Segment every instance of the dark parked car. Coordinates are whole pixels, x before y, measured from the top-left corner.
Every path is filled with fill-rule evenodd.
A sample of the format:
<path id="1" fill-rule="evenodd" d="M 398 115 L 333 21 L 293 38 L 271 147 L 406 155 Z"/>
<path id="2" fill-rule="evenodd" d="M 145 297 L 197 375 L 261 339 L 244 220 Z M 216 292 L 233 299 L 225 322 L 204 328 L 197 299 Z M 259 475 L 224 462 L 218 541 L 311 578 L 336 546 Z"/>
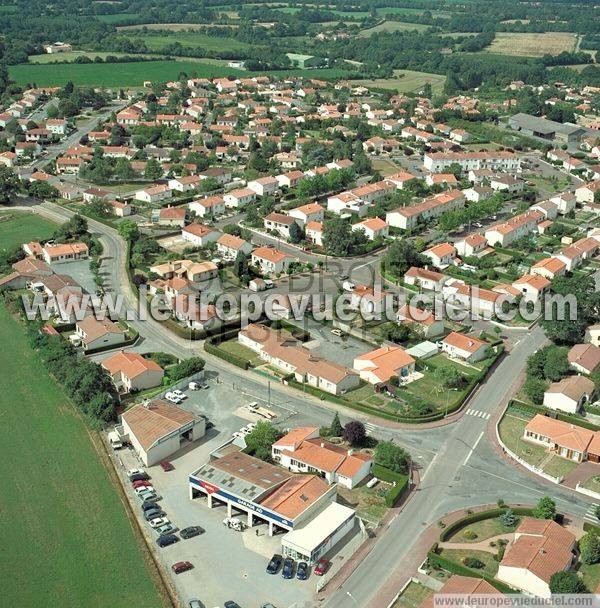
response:
<path id="1" fill-rule="evenodd" d="M 156 542 L 159 547 L 165 547 L 173 544 L 179 541 L 179 538 L 174 534 L 162 534 L 157 538 Z"/>
<path id="2" fill-rule="evenodd" d="M 168 472 L 173 471 L 175 467 L 173 465 L 170 461 L 165 460 L 160 462 L 160 465 L 163 470 L 163 471 Z"/>
<path id="3" fill-rule="evenodd" d="M 198 526 L 190 526 L 181 530 L 180 534 L 182 538 L 187 539 L 203 534 L 206 531 L 202 527 Z"/>
<path id="4" fill-rule="evenodd" d="M 151 520 L 162 516 L 165 515 L 161 508 L 156 508 L 154 509 L 148 510 L 144 512 L 144 517 L 147 521 L 151 521 Z"/>
<path id="5" fill-rule="evenodd" d="M 283 579 L 289 579 L 293 578 L 294 574 L 294 561 L 291 557 L 286 557 L 283 563 L 282 574 Z"/>
<path id="6" fill-rule="evenodd" d="M 149 510 L 158 508 L 158 507 L 155 501 L 146 501 L 141 504 L 141 507 L 142 511 L 147 511 Z"/>
<path id="7" fill-rule="evenodd" d="M 130 482 L 150 480 L 150 476 L 147 473 L 143 472 L 139 472 L 141 473 L 136 473 L 130 476 Z"/>
<path id="8" fill-rule="evenodd" d="M 276 574 L 281 566 L 283 561 L 283 557 L 279 554 L 274 554 L 271 559 L 265 571 L 270 574 Z"/>
<path id="9" fill-rule="evenodd" d="M 329 569 L 330 563 L 328 560 L 324 559 L 320 559 L 314 569 L 314 574 L 320 576 L 324 575 L 327 571 Z"/>
<path id="10" fill-rule="evenodd" d="M 302 561 L 298 563 L 297 567 L 296 578 L 300 580 L 306 580 L 308 576 L 308 564 Z"/>
<path id="11" fill-rule="evenodd" d="M 172 570 L 175 574 L 179 574 L 190 570 L 194 568 L 193 564 L 191 562 L 187 561 L 183 561 L 175 563 L 171 566 Z"/>
<path id="12" fill-rule="evenodd" d="M 236 602 L 229 600 L 231 601 L 226 601 L 224 604 L 224 608 L 242 608 Z"/>

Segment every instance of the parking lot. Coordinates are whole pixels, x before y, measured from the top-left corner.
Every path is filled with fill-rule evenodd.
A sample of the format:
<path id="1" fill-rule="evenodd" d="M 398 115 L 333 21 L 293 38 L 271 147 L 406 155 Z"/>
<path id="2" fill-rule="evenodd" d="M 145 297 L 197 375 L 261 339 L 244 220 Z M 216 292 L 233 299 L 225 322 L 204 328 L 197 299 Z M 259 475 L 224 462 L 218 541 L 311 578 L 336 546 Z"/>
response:
<path id="1" fill-rule="evenodd" d="M 69 262 L 53 263 L 50 266 L 55 273 L 68 275 L 74 279 L 87 293 L 92 294 L 96 292 L 97 287 L 94 282 L 93 277 L 90 271 L 90 259 L 82 259 L 80 260 L 74 260 Z"/>
<path id="2" fill-rule="evenodd" d="M 281 551 L 280 536 L 268 537 L 266 525 L 256 526 L 241 533 L 227 528 L 221 523 L 227 515 L 226 507 L 209 509 L 204 500 L 190 500 L 188 494 L 188 475 L 208 460 L 209 453 L 230 438 L 232 433 L 257 417 L 241 406 L 250 400 L 240 386 L 229 383 L 217 383 L 214 375 L 208 373 L 210 389 L 197 391 L 185 391 L 189 395 L 182 405 L 186 409 L 207 415 L 214 425 L 201 440 L 189 445 L 170 459 L 175 468 L 170 472 L 164 472 L 159 465 L 146 468 L 161 499 L 159 505 L 178 529 L 193 525 L 200 525 L 207 531 L 200 536 L 187 540 L 182 540 L 166 548 L 158 548 L 155 543 L 157 535 L 143 519 L 139 503 L 124 472 L 131 468 L 144 468 L 133 450 L 121 450 L 115 454 L 122 463 L 119 467 L 136 514 L 140 519 L 152 547 L 164 567 L 171 575 L 181 599 L 186 604 L 191 599 L 199 599 L 207 606 L 222 606 L 225 601 L 234 600 L 243 607 L 257 607 L 268 601 L 279 607 L 295 604 L 299 607 L 312 605 L 310 600 L 316 589 L 317 578 L 311 575 L 307 581 L 284 580 L 279 573 L 271 576 L 264 571 L 271 555 Z M 194 566 L 193 570 L 177 575 L 171 573 L 172 563 L 189 560 Z M 280 420 L 290 413 L 273 405 L 273 411 L 281 413 Z"/>

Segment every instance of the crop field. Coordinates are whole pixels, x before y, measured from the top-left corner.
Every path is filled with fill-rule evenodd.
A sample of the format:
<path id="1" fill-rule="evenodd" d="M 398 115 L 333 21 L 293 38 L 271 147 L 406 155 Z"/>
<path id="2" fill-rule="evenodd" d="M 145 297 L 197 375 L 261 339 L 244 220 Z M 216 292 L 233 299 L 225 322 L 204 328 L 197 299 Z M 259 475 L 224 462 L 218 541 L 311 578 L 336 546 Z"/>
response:
<path id="1" fill-rule="evenodd" d="M 80 51 L 71 51 L 58 54 L 50 54 L 30 55 L 27 60 L 31 63 L 39 64 L 60 63 L 71 62 L 80 57 L 87 57 L 93 60 L 98 57 L 104 59 L 108 56 L 122 57 L 127 56 L 127 53 L 114 52 Z M 149 57 L 149 55 L 142 55 L 136 54 L 136 57 Z"/>
<path id="2" fill-rule="evenodd" d="M 219 52 L 226 51 L 247 50 L 253 47 L 250 44 L 240 41 L 235 38 L 210 36 L 203 34 L 192 32 L 177 32 L 172 35 L 166 34 L 147 34 L 141 33 L 138 37 L 144 41 L 148 48 L 152 51 L 162 52 L 165 47 L 172 44 L 177 43 L 184 47 L 193 48 L 199 47 L 203 49 Z"/>
<path id="3" fill-rule="evenodd" d="M 0 334 L 9 347 L 0 352 L 0 415 L 4 430 L 0 451 L 4 467 L 0 480 L 0 502 L 2 510 L 2 559 L 0 563 L 0 575 L 2 582 L 2 605 L 29 608 L 44 605 L 65 608 L 94 607 L 128 608 L 134 606 L 157 608 L 165 606 L 154 584 L 121 502 L 91 442 L 85 424 L 77 415 L 60 388 L 44 371 L 28 344 L 22 328 L 0 304 Z"/>
<path id="4" fill-rule="evenodd" d="M 146 23 L 144 24 L 140 24 L 121 26 L 115 28 L 120 31 L 144 29 L 151 30 L 166 30 L 175 32 L 189 30 L 196 30 L 211 27 L 230 27 L 232 28 L 239 27 L 239 25 L 229 24 L 214 24 L 182 23 Z"/>
<path id="5" fill-rule="evenodd" d="M 9 72 L 12 80 L 19 84 L 34 83 L 38 86 L 61 86 L 72 80 L 78 86 L 101 86 L 110 87 L 133 86 L 141 86 L 145 80 L 163 82 L 177 77 L 180 72 L 184 72 L 190 76 L 213 78 L 213 77 L 240 76 L 248 73 L 225 66 L 213 65 L 207 63 L 190 61 L 159 60 L 155 61 L 107 64 L 21 64 L 9 67 Z"/>
<path id="6" fill-rule="evenodd" d="M 34 240 L 48 239 L 56 229 L 56 225 L 48 221 L 43 218 L 28 212 L 7 211 L 0 213 L 0 252 L 10 251 L 23 243 Z"/>
<path id="7" fill-rule="evenodd" d="M 427 82 L 431 83 L 433 91 L 437 92 L 441 91 L 445 80 L 445 76 L 436 74 L 407 70 L 394 70 L 395 78 L 379 79 L 368 79 L 353 81 L 354 84 L 367 87 L 378 88 L 393 90 L 400 92 L 411 92 L 420 90 Z"/>
<path id="8" fill-rule="evenodd" d="M 374 34 L 381 33 L 386 33 L 400 31 L 425 31 L 429 26 L 422 24 L 416 24 L 398 21 L 385 21 L 373 27 L 361 31 L 358 36 L 362 38 L 369 37 Z"/>
<path id="9" fill-rule="evenodd" d="M 506 55 L 536 57 L 540 57 L 546 54 L 557 55 L 564 51 L 574 51 L 577 41 L 577 35 L 573 33 L 563 32 L 533 33 L 511 33 L 499 32 L 490 46 L 486 47 L 486 52 Z"/>

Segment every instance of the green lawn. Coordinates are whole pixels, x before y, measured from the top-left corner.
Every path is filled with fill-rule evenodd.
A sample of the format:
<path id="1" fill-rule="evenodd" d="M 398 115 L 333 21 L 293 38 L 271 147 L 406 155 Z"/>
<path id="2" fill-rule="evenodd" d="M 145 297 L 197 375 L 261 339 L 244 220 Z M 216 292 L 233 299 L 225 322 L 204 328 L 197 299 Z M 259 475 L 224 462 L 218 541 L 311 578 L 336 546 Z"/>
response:
<path id="1" fill-rule="evenodd" d="M 391 608 L 419 608 L 423 601 L 434 593 L 432 590 L 419 583 L 411 581 Z"/>
<path id="2" fill-rule="evenodd" d="M 0 252 L 11 250 L 24 243 L 33 240 L 46 239 L 50 237 L 56 228 L 55 224 L 37 215 L 27 212 L 7 211 L 0 213 Z"/>
<path id="3" fill-rule="evenodd" d="M 578 571 L 584 582 L 587 588 L 591 593 L 595 593 L 597 588 L 600 583 L 600 563 L 598 564 L 587 565 L 582 563 L 580 563 L 578 567 Z"/>
<path id="4" fill-rule="evenodd" d="M 145 607 L 158 608 L 164 605 L 145 566 L 143 556 L 124 511 L 123 506 L 90 440 L 86 426 L 76 414 L 59 386 L 45 373 L 36 356 L 29 348 L 22 329 L 0 304 L 0 331 L 5 347 L 0 354 L 0 419 L 4 431 L 0 451 L 4 465 L 0 481 L 0 500 L 2 516 L 2 558 L 0 562 L 0 579 L 2 583 L 2 605 L 23 608 L 38 606 L 113 608 Z"/>
<path id="5" fill-rule="evenodd" d="M 577 467 L 579 463 L 568 460 L 557 455 L 555 455 L 550 460 L 543 468 L 544 472 L 554 477 L 565 477 Z"/>
<path id="6" fill-rule="evenodd" d="M 394 70 L 394 78 L 367 79 L 359 80 L 352 82 L 357 86 L 361 85 L 366 87 L 387 89 L 402 92 L 412 92 L 419 91 L 427 83 L 431 83 L 433 92 L 438 93 L 442 91 L 446 76 L 441 75 L 402 69 L 403 70 Z"/>
<path id="7" fill-rule="evenodd" d="M 260 365 L 265 362 L 254 351 L 238 342 L 237 339 L 233 339 L 220 343 L 218 346 L 224 351 L 246 360 L 255 365 Z"/>
<path id="8" fill-rule="evenodd" d="M 473 523 L 458 531 L 448 539 L 449 542 L 464 543 L 466 542 L 477 543 L 502 534 L 514 532 L 515 526 L 507 528 L 502 525 L 498 516 Z M 467 532 L 472 532 L 476 534 L 476 538 L 469 538 Z"/>
<path id="9" fill-rule="evenodd" d="M 499 563 L 494 559 L 494 555 L 486 551 L 451 549 L 442 549 L 440 554 L 444 557 L 452 560 L 463 565 L 463 559 L 469 557 L 477 558 L 485 564 L 484 568 L 476 571 L 485 573 L 492 577 L 496 575 Z"/>
<path id="10" fill-rule="evenodd" d="M 600 475 L 594 475 L 589 478 L 582 484 L 584 488 L 595 492 L 600 493 Z"/>
<path id="11" fill-rule="evenodd" d="M 528 421 L 519 417 L 508 414 L 506 414 L 499 423 L 499 431 L 500 437 L 504 444 L 513 452 L 534 466 L 539 466 L 542 461 L 547 457 L 547 452 L 545 448 L 530 442 L 523 439 L 523 435 L 524 429 Z"/>

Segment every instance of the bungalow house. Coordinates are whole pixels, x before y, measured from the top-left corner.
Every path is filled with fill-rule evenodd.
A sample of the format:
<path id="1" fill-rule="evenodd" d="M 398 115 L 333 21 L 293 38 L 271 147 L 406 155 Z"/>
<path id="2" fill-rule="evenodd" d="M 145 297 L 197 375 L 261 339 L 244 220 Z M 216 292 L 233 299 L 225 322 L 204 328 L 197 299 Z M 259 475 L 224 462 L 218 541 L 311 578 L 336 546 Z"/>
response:
<path id="1" fill-rule="evenodd" d="M 275 177 L 268 176 L 247 182 L 247 188 L 253 191 L 259 196 L 273 195 L 277 192 L 278 188 L 278 181 Z"/>
<path id="2" fill-rule="evenodd" d="M 48 263 L 56 263 L 67 262 L 80 259 L 87 259 L 89 252 L 88 246 L 84 243 L 80 242 L 75 243 L 57 244 L 48 244 L 43 247 L 43 258 Z"/>
<path id="3" fill-rule="evenodd" d="M 600 191 L 600 180 L 596 180 L 579 187 L 575 190 L 576 201 L 579 203 L 584 203 L 593 204 L 594 202 L 596 192 Z"/>
<path id="4" fill-rule="evenodd" d="M 216 242 L 217 244 L 217 251 L 222 258 L 226 260 L 235 260 L 239 252 L 242 252 L 246 256 L 250 255 L 252 248 L 251 244 L 243 239 L 230 234 L 223 233 Z"/>
<path id="5" fill-rule="evenodd" d="M 185 206 L 174 207 L 168 206 L 168 207 L 160 209 L 156 218 L 158 226 L 171 227 L 177 227 L 182 228 L 185 226 L 187 217 L 187 210 Z"/>
<path id="6" fill-rule="evenodd" d="M 414 331 L 424 338 L 431 338 L 436 337 L 444 333 L 445 328 L 443 319 L 437 319 L 433 312 L 421 309 L 417 307 L 406 304 L 397 310 L 396 319 L 398 323 L 409 325 Z"/>
<path id="7" fill-rule="evenodd" d="M 382 346 L 382 347 L 354 358 L 353 367 L 359 374 L 361 379 L 372 384 L 387 383 L 393 377 L 397 377 L 403 382 L 410 381 L 410 377 L 413 373 L 415 368 L 415 360 L 401 346 Z"/>
<path id="8" fill-rule="evenodd" d="M 550 280 L 545 277 L 538 274 L 531 274 L 529 275 L 525 275 L 513 282 L 512 286 L 521 292 L 524 297 L 529 300 L 534 301 L 540 300 L 542 296 L 549 288 L 551 283 Z"/>
<path id="9" fill-rule="evenodd" d="M 294 170 L 289 172 L 282 174 L 276 176 L 277 184 L 279 188 L 286 188 L 290 189 L 296 187 L 300 181 L 306 178 L 306 175 L 302 171 L 298 170 Z"/>
<path id="10" fill-rule="evenodd" d="M 223 195 L 226 207 L 233 208 L 241 208 L 255 201 L 256 199 L 256 192 L 249 188 L 239 188 L 231 191 Z"/>
<path id="11" fill-rule="evenodd" d="M 397 173 L 390 175 L 384 178 L 384 181 L 394 185 L 397 189 L 402 190 L 406 184 L 418 178 L 416 176 L 408 172 L 401 171 Z"/>
<path id="12" fill-rule="evenodd" d="M 196 190 L 200 186 L 201 178 L 197 175 L 189 175 L 176 178 L 169 180 L 168 185 L 172 190 L 184 193 Z"/>
<path id="13" fill-rule="evenodd" d="M 101 363 L 102 367 L 108 371 L 115 386 L 119 392 L 124 393 L 135 391 L 143 390 L 161 385 L 164 374 L 163 370 L 157 363 L 150 359 L 146 359 L 139 354 L 134 352 L 122 351 L 107 358 Z"/>
<path id="14" fill-rule="evenodd" d="M 287 271 L 294 260 L 293 257 L 275 248 L 266 246 L 262 246 L 253 250 L 251 258 L 252 264 L 258 267 L 263 274 L 279 274 Z"/>
<path id="15" fill-rule="evenodd" d="M 80 338 L 82 345 L 86 351 L 101 348 L 107 348 L 121 344 L 126 340 L 126 330 L 122 327 L 108 319 L 98 320 L 92 314 L 84 319 L 76 322 L 75 331 L 76 335 Z"/>
<path id="16" fill-rule="evenodd" d="M 574 561 L 574 551 L 576 544 L 576 536 L 553 520 L 535 518 L 527 516 L 522 519 L 516 531 L 514 540 L 509 543 L 498 568 L 496 578 L 514 588 L 533 596 L 550 599 L 552 595 L 550 588 L 550 580 L 555 573 L 568 570 Z"/>
<path id="17" fill-rule="evenodd" d="M 136 191 L 135 195 L 135 199 L 148 203 L 155 203 L 172 198 L 172 191 L 167 184 L 160 184 L 154 186 Z"/>
<path id="18" fill-rule="evenodd" d="M 476 256 L 484 251 L 488 247 L 487 239 L 482 235 L 478 233 L 474 233 L 453 243 L 458 254 L 465 257 Z"/>
<path id="19" fill-rule="evenodd" d="M 445 283 L 448 279 L 448 277 L 440 273 L 426 269 L 416 267 L 412 267 L 404 274 L 404 281 L 407 285 L 411 285 L 419 287 L 425 290 L 440 291 Z"/>
<path id="20" fill-rule="evenodd" d="M 194 212 L 198 216 L 204 218 L 215 218 L 225 213 L 226 207 L 223 197 L 219 195 L 216 195 L 195 200 L 187 204 L 188 209 Z"/>
<path id="21" fill-rule="evenodd" d="M 451 357 L 465 360 L 470 363 L 475 363 L 486 358 L 488 354 L 489 343 L 472 336 L 466 335 L 455 332 L 452 332 L 441 340 L 441 349 Z"/>
<path id="22" fill-rule="evenodd" d="M 584 404 L 590 401 L 595 389 L 593 381 L 583 376 L 570 376 L 551 384 L 544 394 L 543 405 L 549 409 L 565 411 L 571 413 L 577 413 Z"/>
<path id="23" fill-rule="evenodd" d="M 578 372 L 585 374 L 591 374 L 597 370 L 600 366 L 600 347 L 593 344 L 586 343 L 584 344 L 575 344 L 569 351 L 567 357 L 571 368 Z"/>
<path id="24" fill-rule="evenodd" d="M 535 263 L 530 270 L 531 275 L 538 275 L 551 281 L 555 278 L 562 275 L 566 272 L 566 264 L 561 260 L 554 257 L 545 258 Z"/>
<path id="25" fill-rule="evenodd" d="M 317 203 L 310 203 L 290 210 L 289 215 L 304 225 L 305 225 L 313 221 L 323 221 L 325 209 Z"/>
<path id="26" fill-rule="evenodd" d="M 150 267 L 150 271 L 156 274 L 162 279 L 169 279 L 178 278 L 185 279 L 192 283 L 198 283 L 209 280 L 218 276 L 218 266 L 214 263 L 210 261 L 196 262 L 187 259 L 171 261 L 156 265 Z"/>
<path id="27" fill-rule="evenodd" d="M 441 269 L 445 268 L 452 264 L 456 254 L 456 250 L 454 246 L 449 243 L 440 243 L 429 248 L 423 251 L 423 255 L 429 258 L 435 267 Z"/>
<path id="28" fill-rule="evenodd" d="M 389 233 L 389 225 L 385 221 L 378 217 L 366 219 L 358 223 L 352 225 L 352 231 L 357 231 L 362 230 L 367 238 L 367 239 L 371 241 L 382 238 L 386 238 Z"/>
<path id="29" fill-rule="evenodd" d="M 296 473 L 316 473 L 325 479 L 330 485 L 337 483 L 349 489 L 353 488 L 366 478 L 371 472 L 373 464 L 373 456 L 338 446 L 319 437 L 317 428 L 313 427 L 293 429 L 272 445 L 272 459 L 282 467 Z"/>
<path id="30" fill-rule="evenodd" d="M 264 228 L 269 231 L 275 232 L 286 239 L 290 239 L 290 230 L 293 224 L 299 225 L 294 217 L 277 212 L 273 212 L 264 217 L 263 222 Z"/>
<path id="31" fill-rule="evenodd" d="M 184 240 L 197 247 L 204 247 L 209 243 L 217 241 L 221 233 L 213 228 L 201 224 L 193 223 L 182 228 L 181 235 Z"/>

